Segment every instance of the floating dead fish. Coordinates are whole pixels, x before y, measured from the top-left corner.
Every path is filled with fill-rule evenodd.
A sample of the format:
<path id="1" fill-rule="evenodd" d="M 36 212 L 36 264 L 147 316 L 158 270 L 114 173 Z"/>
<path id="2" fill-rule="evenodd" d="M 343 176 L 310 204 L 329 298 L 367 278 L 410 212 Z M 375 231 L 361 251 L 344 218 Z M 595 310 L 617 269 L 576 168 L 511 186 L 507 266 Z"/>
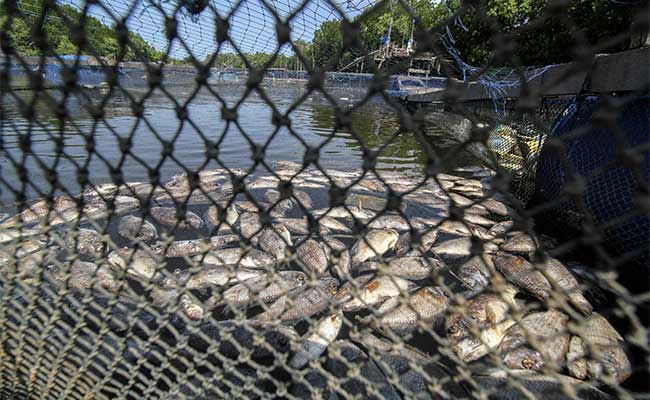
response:
<path id="1" fill-rule="evenodd" d="M 209 207 L 206 213 L 206 219 L 208 226 L 212 229 L 218 226 L 221 228 L 230 228 L 234 227 L 239 217 L 239 214 L 234 204 L 232 204 L 224 210 L 215 206 Z"/>
<path id="2" fill-rule="evenodd" d="M 510 207 L 505 204 L 504 203 L 492 198 L 487 199 L 483 200 L 479 203 L 489 211 L 495 214 L 502 216 L 514 216 L 514 210 Z"/>
<path id="3" fill-rule="evenodd" d="M 344 243 L 332 237 L 323 237 L 325 246 L 329 247 L 328 256 L 335 276 L 342 280 L 347 280 L 350 278 L 351 256 Z"/>
<path id="4" fill-rule="evenodd" d="M 586 380 L 588 371 L 587 361 L 585 357 L 585 351 L 582 339 L 578 336 L 572 336 L 570 340 L 567 355 L 567 368 L 569 375 L 582 380 Z"/>
<path id="5" fill-rule="evenodd" d="M 285 226 L 291 233 L 296 235 L 307 236 L 311 233 L 309 224 L 307 218 L 277 218 L 275 221 Z M 322 236 L 330 234 L 329 230 L 323 226 L 319 226 L 317 230 L 318 233 Z"/>
<path id="6" fill-rule="evenodd" d="M 328 255 L 324 246 L 312 239 L 308 239 L 299 245 L 296 250 L 297 255 L 297 259 L 304 271 L 309 274 L 322 275 L 328 270 Z"/>
<path id="7" fill-rule="evenodd" d="M 196 299 L 188 293 L 181 293 L 178 289 L 176 284 L 168 281 L 172 278 L 166 278 L 160 286 L 154 286 L 150 293 L 152 299 L 152 303 L 156 306 L 168 309 L 176 305 L 178 305 L 188 318 L 192 320 L 199 320 L 203 319 L 205 312 L 204 308 L 200 301 Z"/>
<path id="8" fill-rule="evenodd" d="M 363 262 L 374 257 L 380 256 L 394 248 L 399 238 L 399 233 L 393 229 L 386 230 L 373 230 L 367 233 L 365 237 L 360 238 L 355 244 L 351 250 L 352 262 L 353 265 Z"/>
<path id="9" fill-rule="evenodd" d="M 338 207 L 330 208 L 325 208 L 313 211 L 312 214 L 317 217 L 324 216 L 328 216 L 334 218 L 350 218 L 354 217 L 360 220 L 367 220 L 374 217 L 375 213 L 369 210 L 366 210 L 358 207 L 352 206 L 343 207 L 342 205 Z"/>
<path id="10" fill-rule="evenodd" d="M 120 218 L 118 225 L 118 233 L 123 237 L 131 240 L 147 242 L 158 238 L 158 233 L 154 225 L 140 217 L 137 217 L 132 215 L 128 215 Z"/>
<path id="11" fill-rule="evenodd" d="M 404 299 L 396 297 L 399 301 L 397 305 L 389 304 L 387 307 L 381 306 L 376 310 L 379 317 L 375 319 L 371 316 L 366 319 L 366 323 L 370 321 L 380 329 L 387 328 L 399 334 L 411 332 L 421 324 L 428 326 L 437 319 L 441 317 L 447 308 L 449 302 L 449 298 L 443 289 L 438 287 L 423 287 Z"/>
<path id="12" fill-rule="evenodd" d="M 196 230 L 202 228 L 204 223 L 200 217 L 191 211 L 186 211 L 185 216 L 181 218 L 175 207 L 152 207 L 150 210 L 150 216 L 160 224 L 169 227 L 176 227 L 180 229 L 194 229 Z"/>
<path id="13" fill-rule="evenodd" d="M 349 227 L 333 218 L 328 216 L 323 216 L 318 219 L 318 224 L 324 227 L 333 232 L 352 233 L 352 231 Z"/>
<path id="14" fill-rule="evenodd" d="M 545 312 L 535 312 L 527 315 L 508 329 L 498 349 L 506 366 L 515 369 L 527 369 L 539 371 L 545 366 L 549 368 L 558 369 L 564 364 L 564 360 L 568 350 L 570 336 L 566 333 L 568 316 L 556 310 L 550 310 Z"/>
<path id="15" fill-rule="evenodd" d="M 260 220 L 260 215 L 255 212 L 245 212 L 240 216 L 239 221 L 239 230 L 245 238 L 251 239 L 261 231 L 262 227 Z"/>
<path id="16" fill-rule="evenodd" d="M 291 200 L 299 202 L 304 208 L 308 210 L 312 208 L 313 206 L 313 202 L 311 198 L 306 192 L 300 191 L 294 191 L 293 194 L 293 199 Z"/>
<path id="17" fill-rule="evenodd" d="M 408 220 L 398 215 L 382 215 L 371 221 L 368 225 L 369 228 L 378 229 L 395 229 L 400 231 L 409 230 L 413 228 L 418 229 L 423 228 L 423 225 L 415 221 Z"/>
<path id="18" fill-rule="evenodd" d="M 258 201 L 258 205 L 250 201 L 236 201 L 235 200 L 234 205 L 245 212 L 250 212 L 257 213 L 264 209 L 268 208 L 268 204 L 264 203 L 259 203 Z"/>
<path id="19" fill-rule="evenodd" d="M 327 315 L 317 323 L 315 331 L 310 335 L 301 343 L 300 347 L 289 362 L 289 366 L 297 369 L 303 367 L 312 360 L 317 358 L 324 353 L 331 342 L 335 340 L 339 333 L 343 323 L 342 316 L 338 313 Z"/>
<path id="20" fill-rule="evenodd" d="M 357 183 L 353 188 L 361 188 L 373 192 L 377 192 L 381 193 L 386 191 L 386 186 L 378 180 L 369 178 L 364 178 Z"/>
<path id="21" fill-rule="evenodd" d="M 303 288 L 291 292 L 286 295 L 281 297 L 268 307 L 266 311 L 256 316 L 255 319 L 265 321 L 281 321 L 285 322 L 301 320 L 324 311 L 329 305 L 333 304 L 334 298 L 337 292 L 338 282 L 335 278 L 321 278 L 313 285 L 310 283 Z"/>
<path id="22" fill-rule="evenodd" d="M 224 248 L 211 251 L 204 255 L 203 254 L 195 256 L 195 261 L 210 265 L 238 265 L 242 267 L 263 269 L 274 265 L 276 261 L 274 257 L 262 251 L 255 249 L 229 248 Z"/>
<path id="23" fill-rule="evenodd" d="M 422 256 L 428 252 L 438 238 L 438 229 L 433 229 L 425 232 L 420 238 L 420 243 L 413 243 L 410 231 L 401 234 L 395 246 L 395 254 L 397 257 L 410 256 Z"/>
<path id="24" fill-rule="evenodd" d="M 247 189 L 270 189 L 277 188 L 279 180 L 276 176 L 261 176 L 251 182 L 246 184 Z"/>
<path id="25" fill-rule="evenodd" d="M 552 287 L 548 281 L 540 271 L 534 268 L 530 262 L 521 257 L 501 252 L 492 255 L 492 260 L 497 270 L 503 274 L 506 279 L 521 288 L 531 293 L 542 300 L 549 298 Z"/>
<path id="26" fill-rule="evenodd" d="M 403 292 L 407 292 L 415 287 L 416 285 L 405 279 L 394 276 L 380 276 L 371 280 L 362 286 L 357 295 L 353 294 L 353 298 L 341 305 L 341 309 L 346 312 L 360 310 L 377 304 L 386 299 L 400 295 Z"/>
<path id="27" fill-rule="evenodd" d="M 286 253 L 288 246 L 292 245 L 291 235 L 288 229 L 283 224 L 277 224 L 270 228 L 265 228 L 259 236 L 258 242 L 260 247 L 269 254 L 275 257 L 276 260 L 281 260 L 285 258 Z"/>
<path id="28" fill-rule="evenodd" d="M 186 285 L 187 289 L 195 289 L 199 290 L 208 288 L 214 286 L 225 286 L 229 284 L 233 284 L 240 283 L 249 279 L 258 277 L 266 274 L 265 271 L 257 269 L 231 266 L 231 265 L 210 265 L 205 267 L 199 272 L 191 276 Z"/>
<path id="29" fill-rule="evenodd" d="M 507 241 L 500 246 L 500 249 L 504 251 L 518 253 L 525 253 L 534 252 L 538 248 L 535 243 L 534 239 L 530 235 L 522 233 L 507 239 Z"/>
<path id="30" fill-rule="evenodd" d="M 347 196 L 345 200 L 345 204 L 349 207 L 353 207 L 355 206 L 361 209 L 371 210 L 377 212 L 385 211 L 387 202 L 386 198 L 362 194 L 356 193 L 352 193 Z M 406 207 L 405 203 L 402 203 L 402 212 Z"/>
<path id="31" fill-rule="evenodd" d="M 460 176 L 443 173 L 439 173 L 434 177 L 439 180 L 452 181 L 450 182 L 461 181 L 465 179 L 467 179 Z"/>
<path id="32" fill-rule="evenodd" d="M 297 271 L 281 271 L 276 274 L 266 274 L 251 278 L 233 286 L 223 292 L 222 296 L 212 298 L 207 302 L 210 308 L 225 304 L 231 307 L 238 307 L 247 306 L 252 303 L 270 303 L 285 295 L 295 289 L 302 287 L 307 281 L 307 277 L 304 273 Z"/>
<path id="33" fill-rule="evenodd" d="M 117 195 L 113 200 L 115 214 L 122 215 L 135 210 L 140 209 L 142 205 L 139 199 L 135 198 L 136 197 Z"/>
<path id="34" fill-rule="evenodd" d="M 483 253 L 488 253 L 496 251 L 498 248 L 494 243 L 478 241 L 473 242 L 470 237 L 464 237 L 450 240 L 434 245 L 431 250 L 436 254 L 440 256 L 455 257 L 464 257 L 472 255 L 479 255 Z M 476 246 L 472 246 L 474 242 Z"/>
<path id="35" fill-rule="evenodd" d="M 503 236 L 513 229 L 514 225 L 514 221 L 509 220 L 507 221 L 500 222 L 494 225 L 489 229 L 488 234 L 494 237 L 499 237 Z"/>
<path id="36" fill-rule="evenodd" d="M 147 280 L 152 279 L 158 270 L 164 268 L 164 261 L 160 259 L 154 254 L 146 250 L 141 249 L 135 250 L 124 247 L 113 251 L 108 256 L 108 260 L 110 264 L 125 271 L 129 274 Z"/>
<path id="37" fill-rule="evenodd" d="M 100 234 L 96 231 L 92 229 L 80 228 L 75 232 L 71 231 L 67 232 L 65 236 L 66 246 L 74 252 L 79 254 L 98 259 L 102 257 L 106 248 L 106 243 Z"/>
<path id="38" fill-rule="evenodd" d="M 452 348 L 459 358 L 466 362 L 474 361 L 482 357 L 491 352 L 494 352 L 501 342 L 507 331 L 515 322 L 509 318 L 499 323 L 490 326 L 481 330 L 478 337 L 471 335 L 452 343 Z"/>
<path id="39" fill-rule="evenodd" d="M 490 227 L 496 224 L 496 222 L 485 217 L 481 215 L 477 214 L 470 213 L 466 213 L 463 217 L 465 221 L 466 221 L 472 224 L 479 225 L 487 227 Z"/>
<path id="40" fill-rule="evenodd" d="M 520 308 L 515 299 L 518 290 L 512 286 L 508 285 L 499 293 L 482 293 L 470 299 L 455 312 L 449 316 L 446 323 L 448 337 L 454 341 L 473 335 L 472 330 L 483 330 L 508 319 L 512 312 Z"/>
<path id="41" fill-rule="evenodd" d="M 62 283 L 66 283 L 68 288 L 75 289 L 82 292 L 91 289 L 105 294 L 112 293 L 117 293 L 121 285 L 114 272 L 105 264 L 99 264 L 78 260 L 72 262 L 68 262 L 56 268 L 57 272 L 55 274 L 56 279 Z"/>
<path id="42" fill-rule="evenodd" d="M 376 276 L 373 274 L 364 274 L 349 280 L 338 290 L 336 297 L 336 301 L 340 303 L 344 303 L 350 300 L 354 297 L 358 297 L 360 291 L 364 288 L 365 284 L 371 281 Z"/>
<path id="43" fill-rule="evenodd" d="M 468 288 L 470 293 L 473 294 L 477 293 L 488 287 L 490 283 L 491 270 L 487 263 L 491 261 L 490 257 L 475 256 L 459 266 L 456 273 L 464 285 Z"/>
<path id="44" fill-rule="evenodd" d="M 612 380 L 618 383 L 625 381 L 631 374 L 631 364 L 623 348 L 624 340 L 605 318 L 596 313 L 593 313 L 578 325 L 578 329 L 584 348 L 589 356 L 587 359 L 587 372 L 589 377 L 596 379 L 607 381 Z"/>
<path id="45" fill-rule="evenodd" d="M 578 282 L 568 269 L 559 261 L 551 257 L 547 257 L 542 264 L 534 264 L 533 267 L 543 272 L 551 284 L 557 288 L 562 295 L 567 296 L 569 301 L 585 315 L 590 314 L 593 308 L 587 299 L 583 295 Z M 557 290 L 552 293 L 557 296 Z"/>
<path id="46" fill-rule="evenodd" d="M 220 235 L 211 237 L 208 239 L 195 239 L 169 242 L 167 243 L 159 241 L 152 245 L 151 247 L 155 254 L 171 258 L 187 256 L 189 257 L 207 252 L 207 251 L 219 249 L 227 244 L 239 242 L 240 238 L 236 235 Z"/>
<path id="47" fill-rule="evenodd" d="M 360 272 L 379 271 L 386 275 L 399 277 L 411 280 L 419 280 L 433 277 L 437 273 L 438 273 L 447 267 L 441 260 L 433 258 L 416 256 L 412 257 L 402 257 L 394 258 L 387 262 L 366 262 L 359 264 L 356 270 Z"/>

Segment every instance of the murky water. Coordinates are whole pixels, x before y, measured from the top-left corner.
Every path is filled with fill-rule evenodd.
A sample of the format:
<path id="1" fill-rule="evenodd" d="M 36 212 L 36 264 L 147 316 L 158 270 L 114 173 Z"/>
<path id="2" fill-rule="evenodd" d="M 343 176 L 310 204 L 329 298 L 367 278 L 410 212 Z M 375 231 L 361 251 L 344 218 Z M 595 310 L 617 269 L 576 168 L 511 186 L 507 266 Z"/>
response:
<path id="1" fill-rule="evenodd" d="M 444 158 L 449 148 L 457 145 L 452 132 L 447 132 L 428 123 L 422 132 L 400 131 L 398 114 L 383 101 L 372 99 L 360 107 L 356 106 L 365 95 L 365 91 L 358 89 L 328 91 L 330 99 L 319 93 L 303 96 L 302 85 L 288 86 L 267 88 L 263 94 L 253 93 L 242 99 L 244 88 L 223 86 L 194 93 L 193 88 L 175 86 L 149 93 L 142 89 L 109 94 L 94 91 L 69 97 L 64 102 L 67 115 L 61 125 L 54 111 L 63 101 L 61 93 L 47 92 L 35 97 L 33 92 L 15 92 L 4 97 L 0 117 L 1 140 L 0 159 L 0 207 L 7 209 L 14 205 L 16 193 L 24 192 L 30 199 L 48 193 L 54 188 L 75 194 L 79 192 L 79 177 L 85 172 L 92 183 L 105 183 L 120 177 L 125 181 L 148 181 L 157 171 L 163 181 L 187 168 L 216 167 L 241 168 L 264 174 L 274 160 L 302 161 L 307 148 L 319 149 L 319 163 L 323 168 L 352 169 L 361 168 L 367 150 L 378 151 L 376 169 L 420 172 L 428 159 L 427 154 Z M 331 99 L 348 112 L 350 126 L 337 127 L 334 108 Z M 274 112 L 283 113 L 290 109 L 290 126 L 277 127 L 273 121 Z M 462 153 L 453 157 L 455 164 L 475 163 L 470 154 Z M 34 103 L 37 117 L 30 121 L 19 111 Z M 236 119 L 228 123 L 223 117 L 225 108 L 236 109 Z M 256 164 L 253 154 L 263 152 L 263 163 Z M 136 117 L 138 108 L 142 108 L 142 117 Z"/>

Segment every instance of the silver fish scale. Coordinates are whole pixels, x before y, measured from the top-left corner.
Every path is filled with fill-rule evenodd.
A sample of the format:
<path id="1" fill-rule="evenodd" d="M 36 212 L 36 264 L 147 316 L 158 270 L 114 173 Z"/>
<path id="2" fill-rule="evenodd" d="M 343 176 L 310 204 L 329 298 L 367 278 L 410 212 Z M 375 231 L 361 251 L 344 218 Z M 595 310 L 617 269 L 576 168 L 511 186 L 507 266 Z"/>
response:
<path id="1" fill-rule="evenodd" d="M 550 1 L 424 0 L 392 1 L 267 0 L 211 1 L 22 0 L 1 2 L 0 13 L 0 399 L 161 400 L 239 399 L 639 399 L 648 397 L 650 221 L 650 136 L 648 2 L 633 0 Z"/>

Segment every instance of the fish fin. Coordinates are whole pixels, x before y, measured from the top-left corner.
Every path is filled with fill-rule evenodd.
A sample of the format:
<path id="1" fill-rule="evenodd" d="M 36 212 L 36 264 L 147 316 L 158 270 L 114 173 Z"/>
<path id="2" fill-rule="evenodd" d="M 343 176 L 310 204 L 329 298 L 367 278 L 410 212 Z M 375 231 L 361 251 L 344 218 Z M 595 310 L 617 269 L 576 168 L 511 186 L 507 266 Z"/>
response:
<path id="1" fill-rule="evenodd" d="M 488 323 L 489 324 L 494 324 L 497 322 L 497 318 L 495 313 L 491 306 L 490 305 L 486 305 L 485 308 L 486 320 Z"/>

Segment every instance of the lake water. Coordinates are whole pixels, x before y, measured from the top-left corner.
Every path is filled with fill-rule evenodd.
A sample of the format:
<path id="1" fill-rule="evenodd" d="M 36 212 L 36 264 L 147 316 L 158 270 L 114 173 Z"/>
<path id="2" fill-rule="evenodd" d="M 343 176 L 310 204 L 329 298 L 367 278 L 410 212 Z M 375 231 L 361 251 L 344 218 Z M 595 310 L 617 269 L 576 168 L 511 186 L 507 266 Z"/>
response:
<path id="1" fill-rule="evenodd" d="M 186 169 L 221 167 L 249 169 L 256 174 L 266 174 L 273 161 L 281 160 L 302 161 L 307 147 L 319 147 L 319 163 L 322 167 L 351 170 L 363 167 L 364 149 L 378 150 L 377 169 L 421 172 L 427 160 L 426 146 L 433 157 L 450 158 L 457 166 L 477 162 L 469 153 L 450 154 L 448 150 L 458 144 L 454 139 L 454 134 L 429 123 L 416 132 L 399 130 L 399 117 L 397 112 L 382 100 L 374 98 L 362 103 L 366 91 L 359 89 L 328 89 L 329 99 L 322 94 L 304 95 L 301 84 L 267 88 L 263 94 L 255 92 L 243 98 L 244 89 L 233 86 L 220 86 L 195 92 L 193 87 L 175 86 L 149 93 L 143 89 L 118 92 L 110 95 L 96 91 L 70 96 L 65 102 L 66 117 L 61 125 L 55 115 L 56 104 L 63 101 L 60 93 L 49 91 L 34 97 L 34 91 L 14 92 L 4 96 L 0 118 L 2 148 L 0 152 L 0 208 L 9 209 L 14 205 L 16 193 L 25 192 L 28 198 L 38 197 L 52 190 L 52 183 L 72 194 L 79 193 L 78 172 L 88 170 L 88 177 L 94 183 L 110 182 L 120 173 L 125 181 L 150 181 L 150 171 L 158 170 L 163 181 Z M 336 128 L 334 106 L 332 101 L 348 111 L 352 128 Z M 291 130 L 285 127 L 277 130 L 272 120 L 274 107 L 281 114 L 290 109 Z M 236 106 L 237 120 L 228 124 L 222 117 L 222 108 Z M 253 160 L 252 143 L 264 150 L 264 163 L 256 166 Z M 19 110 L 35 103 L 36 117 L 29 121 Z M 132 138 L 129 153 L 124 153 L 120 146 L 128 137 Z M 144 110 L 141 119 L 135 116 L 134 110 L 141 102 Z M 185 107 L 187 118 L 181 121 L 176 110 Z M 20 180 L 20 164 L 25 166 L 25 183 Z M 172 145 L 170 154 L 164 155 L 164 143 Z M 91 110 L 102 110 L 101 118 L 95 119 Z M 211 149 L 216 158 L 209 158 L 206 149 Z M 56 182 L 47 180 L 50 175 L 57 178 Z M 437 114 L 436 119 L 444 118 L 446 114 Z M 23 147 L 29 137 L 30 147 Z"/>

